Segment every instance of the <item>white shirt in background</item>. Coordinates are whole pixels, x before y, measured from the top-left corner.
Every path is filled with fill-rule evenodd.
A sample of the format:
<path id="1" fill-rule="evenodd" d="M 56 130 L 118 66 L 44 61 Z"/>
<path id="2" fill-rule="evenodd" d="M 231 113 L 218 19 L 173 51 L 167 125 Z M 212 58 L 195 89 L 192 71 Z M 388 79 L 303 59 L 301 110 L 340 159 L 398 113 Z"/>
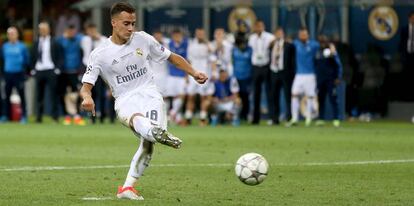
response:
<path id="1" fill-rule="evenodd" d="M 45 37 L 40 37 L 39 40 L 38 49 L 41 50 L 42 57 L 41 55 L 40 59 L 41 57 L 41 61 L 37 61 L 35 65 L 35 69 L 38 71 L 42 71 L 54 69 L 55 67 L 55 65 L 54 65 L 51 53 L 51 38 L 49 35 Z"/>
<path id="2" fill-rule="evenodd" d="M 107 40 L 107 37 L 106 37 L 102 35 L 100 37 L 98 40 L 95 40 L 91 37 L 87 35 L 86 35 L 82 37 L 81 43 L 81 47 L 83 52 L 83 56 L 82 61 L 84 65 L 87 65 L 89 58 L 90 55 L 92 51 Z"/>
<path id="3" fill-rule="evenodd" d="M 195 68 L 205 73 L 210 76 L 211 74 L 211 69 L 209 69 L 209 58 L 210 54 L 208 42 L 204 43 L 199 42 L 198 39 L 194 39 L 192 40 L 191 40 L 187 49 L 187 58 L 193 66 Z"/>
<path id="4" fill-rule="evenodd" d="M 271 62 L 270 69 L 274 72 L 276 73 L 284 69 L 283 67 L 284 49 L 284 41 L 282 38 L 281 40 L 277 40 L 273 46 L 271 56 Z"/>
<path id="5" fill-rule="evenodd" d="M 265 32 L 262 32 L 260 36 L 256 33 L 253 33 L 249 38 L 248 44 L 252 49 L 253 50 L 252 57 L 252 65 L 257 66 L 264 66 L 270 63 L 269 55 L 270 57 L 269 51 L 269 47 L 271 43 L 275 38 L 274 35 L 268 32 L 264 31 Z"/>

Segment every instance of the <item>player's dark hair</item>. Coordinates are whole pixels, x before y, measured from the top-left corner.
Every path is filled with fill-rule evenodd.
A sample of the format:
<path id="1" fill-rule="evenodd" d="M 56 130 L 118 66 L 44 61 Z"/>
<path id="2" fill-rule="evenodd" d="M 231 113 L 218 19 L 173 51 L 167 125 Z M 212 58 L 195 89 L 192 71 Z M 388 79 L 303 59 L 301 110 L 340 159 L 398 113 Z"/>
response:
<path id="1" fill-rule="evenodd" d="M 96 28 L 97 27 L 95 23 L 89 22 L 88 21 L 85 25 L 86 28 Z"/>
<path id="2" fill-rule="evenodd" d="M 413 15 L 414 17 L 414 11 L 410 11 L 408 15 L 408 16 L 410 19 Z"/>
<path id="3" fill-rule="evenodd" d="M 110 12 L 111 18 L 119 14 L 124 11 L 128 13 L 135 13 L 136 10 L 135 9 L 132 5 L 127 2 L 119 2 L 114 4 L 113 4 L 110 10 Z"/>
<path id="4" fill-rule="evenodd" d="M 304 31 L 308 32 L 308 29 L 305 27 L 301 27 L 299 30 L 299 32 Z"/>
<path id="5" fill-rule="evenodd" d="M 72 29 L 70 30 L 75 29 L 76 29 L 76 26 L 74 24 L 70 24 L 68 25 L 67 25 L 66 29 Z"/>
<path id="6" fill-rule="evenodd" d="M 173 31 L 172 29 L 172 34 L 176 34 L 180 33 L 181 34 L 182 33 L 180 29 L 174 29 Z"/>
<path id="7" fill-rule="evenodd" d="M 255 22 L 255 24 L 263 23 L 264 25 L 264 21 L 261 19 L 257 19 Z"/>

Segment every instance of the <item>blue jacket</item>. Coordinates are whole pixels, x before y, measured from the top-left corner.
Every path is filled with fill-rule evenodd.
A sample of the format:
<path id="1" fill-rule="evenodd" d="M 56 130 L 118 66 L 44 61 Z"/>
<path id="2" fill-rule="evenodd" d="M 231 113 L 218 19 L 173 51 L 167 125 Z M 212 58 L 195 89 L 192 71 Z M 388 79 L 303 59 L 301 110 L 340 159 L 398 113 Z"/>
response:
<path id="1" fill-rule="evenodd" d="M 73 38 L 69 39 L 62 36 L 57 39 L 57 40 L 60 44 L 63 50 L 63 54 L 64 60 L 62 71 L 68 73 L 76 73 L 81 68 L 82 64 L 82 52 L 80 42 L 81 44 L 82 35 L 78 34 Z"/>
<path id="2" fill-rule="evenodd" d="M 16 73 L 25 72 L 29 65 L 29 52 L 27 48 L 24 43 L 18 41 L 15 43 L 6 42 L 1 48 L 0 53 L 0 58 L 2 59 L 3 65 L 3 69 L 5 73 Z"/>
<path id="3" fill-rule="evenodd" d="M 234 47 L 232 51 L 232 56 L 234 72 L 234 76 L 238 79 L 241 80 L 245 80 L 251 78 L 252 70 L 251 58 L 252 54 L 252 48 L 248 46 L 244 51 L 238 48 L 239 47 Z"/>
<path id="4" fill-rule="evenodd" d="M 184 58 L 187 58 L 187 54 L 188 40 L 186 39 L 184 39 L 180 44 L 176 46 L 174 41 L 171 41 L 168 45 L 170 51 L 180 55 Z M 168 63 L 169 74 L 172 76 L 181 77 L 185 77 L 186 73 L 180 69 L 179 69 L 170 63 Z"/>
<path id="5" fill-rule="evenodd" d="M 317 54 L 315 62 L 317 79 L 318 83 L 320 83 L 326 81 L 333 81 L 336 79 L 341 79 L 342 77 L 343 70 L 341 61 L 338 54 L 333 55 L 335 56 L 328 57 L 324 57 L 322 54 L 323 50 L 319 50 Z"/>
<path id="6" fill-rule="evenodd" d="M 320 47 L 319 43 L 317 41 L 313 40 L 309 40 L 305 43 L 304 43 L 299 40 L 294 40 L 293 44 L 295 45 L 296 55 L 296 74 L 315 74 L 315 57 Z"/>

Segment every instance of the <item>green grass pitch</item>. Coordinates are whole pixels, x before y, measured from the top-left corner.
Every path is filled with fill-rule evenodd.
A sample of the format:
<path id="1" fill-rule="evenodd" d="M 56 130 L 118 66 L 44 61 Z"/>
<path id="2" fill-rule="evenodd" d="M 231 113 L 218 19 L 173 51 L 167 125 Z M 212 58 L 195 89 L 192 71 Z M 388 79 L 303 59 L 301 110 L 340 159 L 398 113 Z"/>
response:
<path id="1" fill-rule="evenodd" d="M 179 151 L 160 145 L 156 145 L 151 165 L 145 172 L 137 187 L 145 198 L 142 202 L 115 199 L 116 187 L 122 184 L 128 169 L 127 167 L 138 146 L 138 141 L 128 129 L 120 125 L 92 125 L 84 127 L 47 124 L 41 125 L 32 124 L 26 125 L 0 124 L 0 205 L 196 205 L 357 205 L 414 205 L 414 125 L 406 123 L 376 122 L 372 123 L 345 123 L 341 128 L 325 127 L 312 127 L 306 128 L 302 126 L 292 128 L 244 125 L 238 128 L 224 126 L 214 127 L 171 127 L 170 131 L 183 139 L 183 146 Z M 268 177 L 260 186 L 248 186 L 241 183 L 234 174 L 234 164 L 238 157 L 247 152 L 256 152 L 262 154 L 271 165 Z M 97 201 L 81 199 L 87 197 L 93 197 L 106 199 Z M 106 166 L 111 168 L 98 168 L 94 166 Z M 391 162 L 380 163 L 383 159 Z"/>

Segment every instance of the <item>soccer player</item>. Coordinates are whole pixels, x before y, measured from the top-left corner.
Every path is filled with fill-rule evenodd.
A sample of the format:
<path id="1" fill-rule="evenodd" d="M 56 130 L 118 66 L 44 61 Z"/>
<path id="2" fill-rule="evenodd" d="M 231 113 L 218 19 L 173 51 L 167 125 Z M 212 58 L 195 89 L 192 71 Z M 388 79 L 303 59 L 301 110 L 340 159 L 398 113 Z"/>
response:
<path id="1" fill-rule="evenodd" d="M 224 112 L 226 120 L 232 120 L 232 126 L 239 126 L 240 122 L 239 117 L 241 106 L 241 101 L 238 94 L 240 90 L 239 85 L 235 77 L 230 77 L 227 70 L 223 69 L 220 69 L 219 74 L 219 78 L 215 82 L 215 90 L 213 102 L 214 108 L 214 112 L 212 115 L 212 126 L 217 125 L 218 121 L 218 115 Z"/>
<path id="2" fill-rule="evenodd" d="M 312 119 L 312 112 L 314 108 L 314 103 L 316 95 L 316 87 L 315 64 L 315 56 L 318 51 L 320 46 L 318 42 L 309 38 L 309 34 L 306 28 L 299 29 L 298 39 L 294 40 L 295 51 L 296 61 L 296 72 L 293 83 L 292 88 L 292 94 L 291 109 L 292 117 L 291 121 L 286 126 L 292 126 L 297 124 L 299 119 L 299 110 L 300 106 L 299 99 L 300 95 L 304 95 L 306 99 L 306 112 L 305 116 L 306 120 L 305 122 L 306 126 L 310 126 Z"/>
<path id="3" fill-rule="evenodd" d="M 122 198 L 136 200 L 141 200 L 144 198 L 133 188 L 137 181 L 142 175 L 149 163 L 153 152 L 153 145 L 157 142 L 176 148 L 180 148 L 181 144 L 181 140 L 167 131 L 166 116 L 163 106 L 163 99 L 156 86 L 153 79 L 154 74 L 149 65 L 149 61 L 156 61 L 161 62 L 167 60 L 191 76 L 199 83 L 203 83 L 207 81 L 207 77 L 204 73 L 194 70 L 190 64 L 182 57 L 170 51 L 160 44 L 150 35 L 142 31 L 135 33 L 135 25 L 136 19 L 135 12 L 135 8 L 128 3 L 124 2 L 114 3 L 110 10 L 112 29 L 112 35 L 107 41 L 92 52 L 88 66 L 82 80 L 81 96 L 83 100 L 81 105 L 84 110 L 95 114 L 95 106 L 92 96 L 91 91 L 98 76 L 101 76 L 110 87 L 116 100 L 115 107 L 119 120 L 126 126 L 131 128 L 134 133 L 140 138 L 140 145 L 132 160 L 128 174 L 126 179 L 124 185 L 119 187 L 117 197 Z"/>
<path id="4" fill-rule="evenodd" d="M 186 73 L 180 69 L 175 65 L 169 62 L 168 67 L 168 72 L 169 72 L 167 88 L 166 92 L 168 96 L 173 98 L 172 103 L 172 107 L 169 113 L 170 117 L 172 121 L 179 124 L 183 123 L 181 114 L 181 110 L 183 105 L 185 96 L 186 80 Z M 188 40 L 184 38 L 182 33 L 179 29 L 172 31 L 172 40 L 168 45 L 169 50 L 183 57 L 183 58 L 187 58 Z"/>
<path id="5" fill-rule="evenodd" d="M 193 116 L 195 105 L 195 95 L 198 94 L 201 96 L 200 115 L 200 125 L 204 127 L 207 123 L 207 112 L 210 106 L 212 94 L 214 93 L 214 87 L 213 83 L 209 82 L 203 85 L 198 85 L 196 81 L 190 79 L 187 88 L 187 100 L 185 116 L 188 124 L 190 124 Z M 205 73 L 206 73 L 210 78 L 212 74 L 211 69 L 209 66 L 209 59 L 211 50 L 209 46 L 206 38 L 204 29 L 198 27 L 195 31 L 195 37 L 190 43 L 187 51 L 188 59 L 191 63 L 191 64 Z"/>

